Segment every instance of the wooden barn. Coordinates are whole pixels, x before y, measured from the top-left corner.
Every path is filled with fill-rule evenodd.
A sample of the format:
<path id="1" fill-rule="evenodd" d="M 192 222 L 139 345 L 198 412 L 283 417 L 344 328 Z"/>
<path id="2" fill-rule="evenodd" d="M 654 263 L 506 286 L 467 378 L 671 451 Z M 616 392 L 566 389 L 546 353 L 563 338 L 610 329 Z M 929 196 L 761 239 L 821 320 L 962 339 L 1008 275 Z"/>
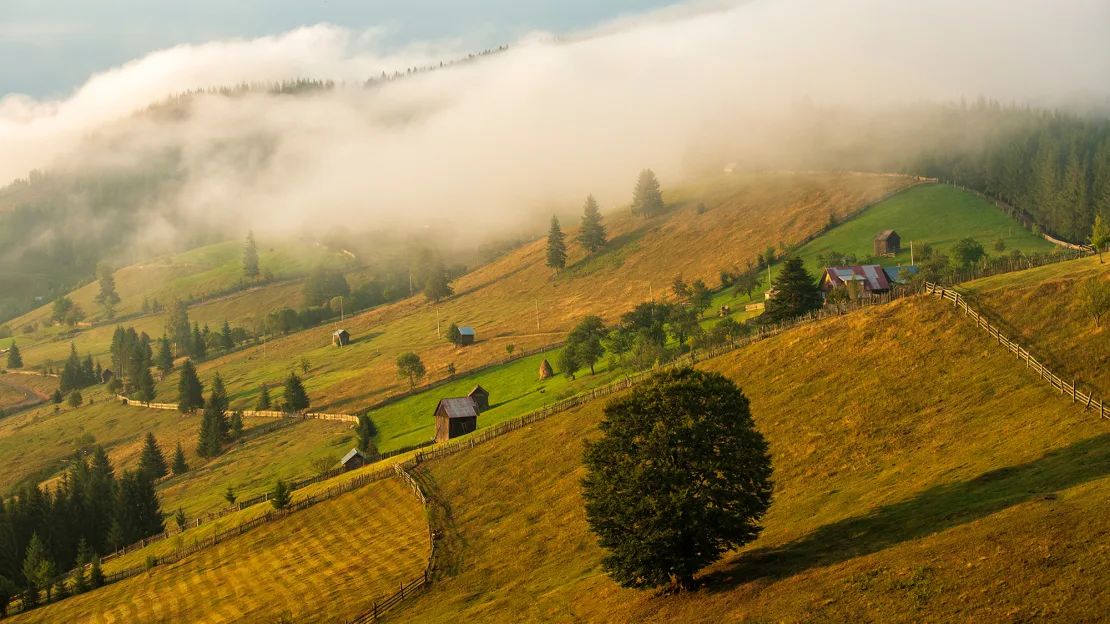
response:
<path id="1" fill-rule="evenodd" d="M 474 402 L 477 410 L 479 413 L 489 409 L 489 392 L 480 385 L 476 385 L 468 395 Z"/>
<path id="2" fill-rule="evenodd" d="M 361 451 L 356 448 L 349 451 L 340 461 L 345 470 L 352 470 L 363 466 L 367 464 L 367 458 Z"/>
<path id="3" fill-rule="evenodd" d="M 460 340 L 459 344 L 464 346 L 474 344 L 476 337 L 476 333 L 473 327 L 459 327 Z"/>
<path id="4" fill-rule="evenodd" d="M 350 333 L 344 329 L 337 329 L 332 336 L 332 341 L 333 345 L 341 347 L 350 344 Z"/>
<path id="5" fill-rule="evenodd" d="M 897 255 L 900 251 L 900 237 L 895 230 L 885 230 L 875 235 L 874 242 L 873 255 L 877 257 L 890 256 Z"/>
<path id="6" fill-rule="evenodd" d="M 443 442 L 472 432 L 476 430 L 478 414 L 475 403 L 470 397 L 440 399 L 435 411 L 435 421 L 436 427 L 435 442 Z"/>

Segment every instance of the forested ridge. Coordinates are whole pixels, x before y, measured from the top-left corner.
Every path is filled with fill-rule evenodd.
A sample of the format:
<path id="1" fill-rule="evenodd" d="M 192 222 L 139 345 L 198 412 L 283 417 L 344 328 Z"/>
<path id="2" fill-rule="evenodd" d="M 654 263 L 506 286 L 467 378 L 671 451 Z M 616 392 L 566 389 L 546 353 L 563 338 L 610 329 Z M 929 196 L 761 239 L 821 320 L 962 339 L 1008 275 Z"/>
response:
<path id="1" fill-rule="evenodd" d="M 909 168 L 913 172 L 952 181 L 996 197 L 1027 213 L 1045 230 L 1073 242 L 1082 242 L 1087 239 L 1096 213 L 1110 219 L 1110 122 L 1106 119 L 1017 107 L 1004 107 L 996 103 L 980 102 L 972 106 L 954 107 L 939 111 L 927 128 L 936 133 L 932 143 Z"/>

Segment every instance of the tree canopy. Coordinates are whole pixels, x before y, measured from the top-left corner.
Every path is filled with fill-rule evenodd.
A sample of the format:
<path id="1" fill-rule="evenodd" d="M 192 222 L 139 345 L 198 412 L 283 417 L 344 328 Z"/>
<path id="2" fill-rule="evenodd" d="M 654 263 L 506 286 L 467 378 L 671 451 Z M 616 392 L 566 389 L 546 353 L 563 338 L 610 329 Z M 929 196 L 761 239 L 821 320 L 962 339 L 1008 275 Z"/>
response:
<path id="1" fill-rule="evenodd" d="M 203 385 L 198 376 L 195 368 L 191 360 L 187 359 L 182 366 L 178 386 L 178 410 L 184 413 L 190 413 L 204 406 L 203 391 Z"/>
<path id="2" fill-rule="evenodd" d="M 579 230 L 577 236 L 577 242 L 589 253 L 595 253 L 603 248 L 607 243 L 607 234 L 606 229 L 602 222 L 602 217 L 597 203 L 593 196 L 589 195 L 585 202 Z"/>
<path id="3" fill-rule="evenodd" d="M 562 231 L 557 216 L 552 216 L 547 241 L 547 246 L 546 265 L 551 268 L 558 270 L 564 269 L 566 265 L 567 255 L 565 239 L 565 235 Z"/>
<path id="4" fill-rule="evenodd" d="M 19 369 L 23 367 L 23 361 L 18 347 L 15 341 L 12 340 L 8 349 L 6 367 L 9 369 Z"/>
<path id="5" fill-rule="evenodd" d="M 773 292 L 771 298 L 766 301 L 764 313 L 759 317 L 766 322 L 780 322 L 798 317 L 818 309 L 823 305 L 820 291 L 814 278 L 808 273 L 801 258 L 794 256 L 786 259 L 779 274 L 773 282 Z"/>
<path id="6" fill-rule="evenodd" d="M 426 373 L 426 369 L 424 364 L 418 355 L 413 352 L 406 352 L 398 357 L 396 361 L 397 370 L 400 377 L 408 380 L 410 384 L 410 389 L 415 389 L 417 381 L 424 377 Z"/>
<path id="7" fill-rule="evenodd" d="M 760 520 L 772 501 L 771 465 L 766 442 L 754 426 L 746 396 L 728 379 L 718 374 L 685 368 L 659 373 L 635 391 L 605 406 L 600 438 L 586 443 L 584 457 L 587 473 L 582 483 L 587 522 L 607 553 L 601 562 L 607 574 L 624 587 L 645 588 L 667 585 L 676 590 L 692 589 L 696 573 L 726 552 L 751 542 L 760 534 Z"/>
<path id="8" fill-rule="evenodd" d="M 291 371 L 284 384 L 284 411 L 289 412 L 299 412 L 309 409 L 310 401 L 301 379 L 294 371 Z"/>
<path id="9" fill-rule="evenodd" d="M 634 191 L 631 208 L 633 214 L 638 214 L 648 218 L 663 213 L 664 205 L 659 182 L 654 173 L 651 169 L 644 169 L 639 175 Z"/>

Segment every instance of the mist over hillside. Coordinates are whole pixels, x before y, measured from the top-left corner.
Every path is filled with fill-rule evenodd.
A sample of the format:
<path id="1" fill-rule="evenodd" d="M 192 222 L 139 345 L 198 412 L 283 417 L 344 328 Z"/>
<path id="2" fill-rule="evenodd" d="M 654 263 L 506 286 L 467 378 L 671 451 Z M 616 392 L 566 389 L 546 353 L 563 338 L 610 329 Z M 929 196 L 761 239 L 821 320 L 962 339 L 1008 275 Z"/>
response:
<path id="1" fill-rule="evenodd" d="M 560 40 L 540 32 L 513 43 L 503 53 L 366 87 L 367 78 L 464 56 L 466 52 L 436 41 L 382 54 L 371 35 L 324 24 L 259 39 L 222 41 L 166 49 L 97 75 L 65 100 L 39 101 L 11 94 L 0 101 L 0 181 L 21 180 L 0 194 L 3 230 L 0 261 L 10 268 L 5 280 L 26 280 L 29 273 L 48 275 L 59 289 L 88 274 L 98 258 L 143 256 L 151 250 L 180 249 L 201 241 L 240 236 L 250 226 L 264 235 L 376 228 L 466 228 L 473 243 L 535 228 L 553 212 L 574 210 L 589 192 L 607 209 L 626 202 L 637 171 L 650 166 L 666 182 L 720 171 L 726 162 L 748 169 L 812 168 L 906 170 L 935 139 L 935 105 L 984 96 L 1004 103 L 1103 111 L 1108 101 L 1110 7 L 1098 1 L 938 3 L 923 11 L 898 3 L 863 0 L 836 2 L 692 2 L 616 22 Z M 298 79 L 337 81 L 329 87 L 292 94 L 262 90 L 191 95 L 172 106 L 149 108 L 177 92 Z M 995 127 L 985 123 L 982 132 L 948 131 L 957 148 L 978 149 Z"/>

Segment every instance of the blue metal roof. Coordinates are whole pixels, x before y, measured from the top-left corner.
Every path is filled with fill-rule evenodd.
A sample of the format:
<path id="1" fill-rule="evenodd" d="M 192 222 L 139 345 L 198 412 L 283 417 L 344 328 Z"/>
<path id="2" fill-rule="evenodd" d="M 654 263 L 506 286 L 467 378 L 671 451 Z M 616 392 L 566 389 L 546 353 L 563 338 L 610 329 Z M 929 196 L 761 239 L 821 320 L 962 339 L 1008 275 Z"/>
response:
<path id="1" fill-rule="evenodd" d="M 459 327 L 458 330 L 461 335 L 471 335 L 471 336 L 475 335 L 475 330 L 471 327 Z"/>

